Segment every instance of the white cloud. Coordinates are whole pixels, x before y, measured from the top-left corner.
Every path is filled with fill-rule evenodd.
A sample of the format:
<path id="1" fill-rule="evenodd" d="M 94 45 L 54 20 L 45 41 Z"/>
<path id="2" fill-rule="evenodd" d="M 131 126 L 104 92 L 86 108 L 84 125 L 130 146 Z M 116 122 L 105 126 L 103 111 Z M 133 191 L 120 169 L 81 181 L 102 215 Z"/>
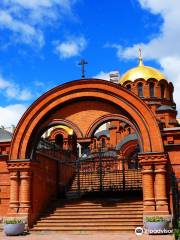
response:
<path id="1" fill-rule="evenodd" d="M 44 43 L 44 38 L 42 33 L 40 30 L 36 30 L 35 27 L 34 27 L 29 24 L 13 19 L 11 15 L 6 11 L 0 11 L 0 27 L 2 28 L 6 28 L 18 34 L 20 36 L 17 38 L 13 40 L 19 41 L 23 41 L 25 43 L 31 43 L 35 40 L 36 44 L 37 42 L 39 46 L 42 46 Z"/>
<path id="2" fill-rule="evenodd" d="M 138 0 L 142 8 L 149 11 L 154 14 L 160 14 L 163 20 L 163 22 L 160 27 L 160 31 L 158 35 L 150 40 L 147 44 L 142 42 L 136 44 L 130 47 L 124 48 L 120 45 L 113 45 L 112 47 L 117 48 L 117 54 L 120 58 L 124 58 L 128 59 L 137 57 L 137 51 L 140 46 L 143 52 L 143 58 L 148 59 L 156 60 L 160 65 L 170 81 L 174 82 L 175 90 L 174 96 L 177 104 L 177 108 L 180 110 L 180 59 L 180 16 L 179 12 L 180 6 L 180 1 L 174 0 L 169 1 L 159 0 Z"/>
<path id="3" fill-rule="evenodd" d="M 58 25 L 63 17 L 69 15 L 67 16 L 72 16 L 72 7 L 77 0 L 0 0 L 0 29 L 4 29 L 8 30 L 13 33 L 12 40 L 18 42 L 22 42 L 26 44 L 33 44 L 41 48 L 44 44 L 44 35 L 43 31 L 45 26 L 50 25 L 55 26 L 51 24 L 58 20 Z"/>
<path id="4" fill-rule="evenodd" d="M 110 71 L 108 72 L 100 71 L 98 74 L 93 77 L 94 78 L 101 79 L 105 80 L 110 81 L 110 80 L 114 82 L 118 82 L 119 80 L 120 74 L 119 76 L 119 71 Z"/>
<path id="5" fill-rule="evenodd" d="M 62 8 L 69 9 L 70 7 L 75 1 L 71 0 L 28 0 L 30 1 L 24 0 L 5 0 L 3 1 L 7 4 L 16 4 L 21 6 L 27 9 L 37 9 L 41 7 L 48 8 L 55 6 L 53 5 L 58 5 L 62 7 Z"/>
<path id="6" fill-rule="evenodd" d="M 105 80 L 110 81 L 110 72 L 108 72 L 100 71 L 97 75 L 92 78 L 102 79 Z"/>
<path id="7" fill-rule="evenodd" d="M 41 81 L 37 80 L 35 82 L 34 80 L 34 85 L 37 87 L 45 87 L 45 83 Z"/>
<path id="8" fill-rule="evenodd" d="M 21 104 L 13 104 L 15 105 L 10 105 L 5 107 L 1 107 L 0 105 L 0 117 L 1 115 L 0 122 L 0 126 L 9 127 L 12 125 L 17 125 L 17 124 L 20 119 L 22 115 L 25 111 L 28 108 L 25 105 Z"/>
<path id="9" fill-rule="evenodd" d="M 32 96 L 31 92 L 27 89 L 23 89 L 18 86 L 20 85 L 18 85 L 6 80 L 0 75 L 0 93 L 4 94 L 7 98 L 19 100 L 26 101 L 24 100 L 28 100 L 32 98 Z"/>
<path id="10" fill-rule="evenodd" d="M 72 37 L 66 41 L 62 42 L 57 44 L 56 48 L 56 52 L 59 56 L 61 58 L 68 58 L 80 55 L 81 52 L 86 48 L 87 44 L 87 43 L 86 39 L 82 36 L 78 37 Z"/>
<path id="11" fill-rule="evenodd" d="M 27 89 L 21 89 L 23 90 L 19 90 L 19 100 L 25 101 L 31 99 L 32 97 L 32 96 L 31 92 Z"/>

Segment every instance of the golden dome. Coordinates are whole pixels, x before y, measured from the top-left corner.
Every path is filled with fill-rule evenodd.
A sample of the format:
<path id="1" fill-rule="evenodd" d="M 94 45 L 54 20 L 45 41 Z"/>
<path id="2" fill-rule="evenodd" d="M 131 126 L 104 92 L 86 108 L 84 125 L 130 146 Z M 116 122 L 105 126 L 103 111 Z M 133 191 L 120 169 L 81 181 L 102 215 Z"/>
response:
<path id="1" fill-rule="evenodd" d="M 154 68 L 147 66 L 144 65 L 142 60 L 141 51 L 139 50 L 140 51 L 139 60 L 139 65 L 136 67 L 129 70 L 120 78 L 119 82 L 122 86 L 123 84 L 123 83 L 129 80 L 133 82 L 137 79 L 141 78 L 145 80 L 148 80 L 150 78 L 154 78 L 159 81 L 163 79 L 166 79 L 165 75 L 158 70 Z"/>
<path id="2" fill-rule="evenodd" d="M 58 128 L 63 129 L 69 134 L 67 135 L 73 135 L 73 129 L 70 128 L 64 125 L 58 125 L 53 127 L 52 126 L 49 130 L 48 128 L 48 134 L 47 132 L 48 136 L 47 134 L 48 137 L 54 129 L 60 129 Z"/>

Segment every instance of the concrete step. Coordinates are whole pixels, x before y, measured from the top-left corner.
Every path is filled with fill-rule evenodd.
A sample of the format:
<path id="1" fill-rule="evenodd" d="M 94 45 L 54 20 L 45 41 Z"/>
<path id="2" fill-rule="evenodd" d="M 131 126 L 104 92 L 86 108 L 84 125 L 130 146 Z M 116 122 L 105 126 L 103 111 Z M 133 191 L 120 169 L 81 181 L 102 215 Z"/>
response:
<path id="1" fill-rule="evenodd" d="M 64 219 L 45 218 L 41 218 L 39 222 L 38 220 L 38 223 L 50 223 L 48 224 L 55 223 L 79 223 L 77 224 L 84 223 L 113 223 L 111 222 L 120 223 L 130 223 L 128 224 L 135 223 L 142 223 L 143 218 L 141 217 L 137 217 L 139 218 L 129 219 L 121 219 L 115 218 L 117 219 L 111 218 L 112 219 L 108 218 L 96 218 L 90 219 L 92 218 L 86 219 L 68 219 Z"/>
<path id="2" fill-rule="evenodd" d="M 143 212 L 143 207 L 139 205 L 140 206 L 111 206 L 113 207 L 109 206 L 110 207 L 106 206 L 84 206 L 80 207 L 80 206 L 75 207 L 77 206 L 67 207 L 63 207 L 63 211 L 91 211 L 97 210 L 102 211 L 111 210 L 115 211 L 114 210 L 118 211 L 131 210 L 142 210 Z M 55 212 L 56 211 L 62 211 L 62 208 L 56 208 Z"/>
<path id="3" fill-rule="evenodd" d="M 120 213 L 118 214 L 125 212 L 123 211 L 128 211 L 129 213 L 137 211 L 135 212 L 142 212 L 143 210 L 142 206 L 141 208 L 119 208 L 113 207 L 115 208 L 86 208 L 88 209 L 84 208 L 80 209 L 81 208 L 75 209 L 77 208 L 65 209 L 66 208 L 61 209 L 57 209 L 53 212 L 56 213 L 81 213 L 85 212 L 86 213 L 90 213 L 88 212 L 94 213 L 98 212 L 99 213 L 106 212 L 110 212 L 115 213 L 113 212 Z M 49 211 L 50 213 L 53 211 Z"/>
<path id="4" fill-rule="evenodd" d="M 61 215 L 66 214 L 70 215 L 79 214 L 83 214 L 81 215 L 85 214 L 90 215 L 95 214 L 104 215 L 109 214 L 122 215 L 120 214 L 127 215 L 141 213 L 142 213 L 143 210 L 141 209 L 142 210 L 137 209 L 139 210 L 133 209 L 135 210 L 125 211 L 127 212 L 123 211 L 114 209 L 105 210 L 107 209 L 102 210 L 104 209 L 99 210 L 101 209 L 94 209 L 91 211 L 83 211 L 85 210 L 79 211 L 67 211 L 62 209 L 62 211 L 55 211 L 51 214 Z"/>
<path id="5" fill-rule="evenodd" d="M 46 227 L 44 226 L 53 227 L 91 227 L 89 226 L 95 227 L 99 227 L 103 226 L 103 227 L 107 226 L 105 227 L 114 226 L 139 226 L 139 222 L 129 222 L 131 223 L 126 222 L 122 223 L 123 222 L 107 222 L 109 223 L 103 222 L 92 222 L 82 223 L 84 222 L 78 223 L 73 223 L 69 222 L 63 223 L 51 223 L 53 222 L 49 223 L 39 222 L 34 226 L 37 227 Z"/>
<path id="6" fill-rule="evenodd" d="M 51 204 L 51 209 L 47 210 L 44 214 L 34 226 L 33 231 L 69 231 L 73 232 L 84 231 L 115 231 L 120 232 L 134 231 L 135 227 L 142 225 L 143 221 L 143 212 L 142 201 L 137 199 L 131 200 L 119 198 L 111 198 L 103 199 L 99 198 L 90 200 L 88 200 L 81 198 L 83 199 L 77 200 L 78 199 L 59 201 Z"/>
<path id="7" fill-rule="evenodd" d="M 64 208 L 66 209 L 81 208 L 79 209 L 86 208 L 105 208 L 103 207 L 111 208 L 109 207 L 115 208 L 113 207 L 122 208 L 126 208 L 130 207 L 130 208 L 134 207 L 143 208 L 142 204 L 143 204 L 142 202 L 138 202 L 130 203 L 132 202 L 127 203 L 115 202 L 112 201 L 112 202 L 95 203 L 91 202 L 85 202 L 77 203 L 79 202 L 72 204 L 74 203 L 64 203 L 66 204 L 61 203 L 52 205 L 55 207 L 53 208 L 60 209 Z"/>
<path id="8" fill-rule="evenodd" d="M 101 226 L 97 227 L 95 226 L 84 227 L 80 226 L 66 227 L 57 227 L 43 226 L 45 227 L 40 226 L 42 227 L 35 227 L 34 226 L 33 231 L 122 231 L 126 232 L 130 231 L 134 231 L 134 228 L 137 226 Z"/>
<path id="9" fill-rule="evenodd" d="M 122 215 L 117 215 L 111 214 L 113 215 L 85 215 L 77 216 L 79 215 L 70 216 L 66 215 L 64 216 L 60 215 L 62 216 L 54 215 L 41 217 L 40 221 L 41 220 L 48 219 L 56 220 L 61 219 L 65 220 L 66 219 L 70 220 L 79 219 L 77 220 L 82 219 L 87 219 L 85 220 L 92 219 L 116 219 L 118 220 L 123 219 L 127 220 L 125 219 L 142 219 L 142 214 L 137 214 L 131 215 L 133 214 L 128 214 L 121 216 Z"/>

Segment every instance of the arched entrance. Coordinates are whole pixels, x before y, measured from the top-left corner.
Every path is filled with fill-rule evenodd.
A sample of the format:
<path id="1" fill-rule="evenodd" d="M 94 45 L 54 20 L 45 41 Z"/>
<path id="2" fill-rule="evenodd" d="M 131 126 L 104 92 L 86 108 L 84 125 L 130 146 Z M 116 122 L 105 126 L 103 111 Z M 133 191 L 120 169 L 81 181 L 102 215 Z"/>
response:
<path id="1" fill-rule="evenodd" d="M 44 179 L 51 178 L 56 170 L 56 164 L 48 163 L 47 156 L 42 154 L 39 158 L 39 162 L 33 159 L 33 152 L 43 132 L 50 126 L 60 123 L 72 128 L 79 143 L 86 144 L 94 130 L 100 123 L 112 118 L 122 119 L 127 122 L 136 130 L 140 143 L 141 151 L 139 155 L 139 159 L 142 166 L 144 212 L 148 212 L 159 211 L 168 212 L 167 207 L 165 176 L 166 158 L 163 147 L 160 131 L 154 115 L 144 102 L 138 97 L 124 88 L 115 84 L 103 80 L 93 79 L 88 79 L 70 82 L 57 87 L 46 93 L 36 100 L 26 112 L 21 119 L 15 131 L 12 142 L 9 163 L 10 174 L 17 174 L 12 178 L 11 185 L 11 193 L 10 206 L 12 211 L 26 213 L 32 221 L 34 220 L 53 194 L 55 190 L 55 178 L 52 178 L 47 184 Z M 41 195 L 36 189 L 39 183 L 50 189 Z M 70 172 L 74 170 L 64 169 L 65 176 L 71 176 Z M 157 182 L 161 190 L 154 188 Z M 41 174 L 38 173 L 41 168 Z M 16 190 L 16 194 L 12 193 Z M 38 204 L 36 200 L 38 197 Z"/>

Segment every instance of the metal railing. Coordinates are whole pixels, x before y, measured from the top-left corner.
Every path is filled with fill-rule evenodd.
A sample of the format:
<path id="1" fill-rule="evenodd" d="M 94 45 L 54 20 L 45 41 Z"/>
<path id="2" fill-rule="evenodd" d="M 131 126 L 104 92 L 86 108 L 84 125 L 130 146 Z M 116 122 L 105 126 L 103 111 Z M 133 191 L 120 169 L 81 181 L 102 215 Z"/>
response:
<path id="1" fill-rule="evenodd" d="M 36 153 L 38 153 L 38 152 L 51 157 L 55 158 L 57 160 L 62 161 L 66 161 L 75 160 L 75 155 L 74 157 L 71 150 L 65 150 L 60 148 L 55 142 L 51 142 L 45 139 L 41 138 L 38 144 L 36 149 Z"/>

